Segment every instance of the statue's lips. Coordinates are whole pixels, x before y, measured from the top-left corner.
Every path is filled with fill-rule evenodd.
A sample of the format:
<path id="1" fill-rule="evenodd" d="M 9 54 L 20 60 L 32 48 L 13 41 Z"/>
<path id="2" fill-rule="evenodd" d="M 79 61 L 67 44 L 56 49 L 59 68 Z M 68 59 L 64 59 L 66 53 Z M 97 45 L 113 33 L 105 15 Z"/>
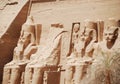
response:
<path id="1" fill-rule="evenodd" d="M 110 38 L 106 38 L 107 41 L 111 41 L 111 39 Z"/>
<path id="2" fill-rule="evenodd" d="M 81 38 L 81 41 L 85 41 L 85 38 Z"/>

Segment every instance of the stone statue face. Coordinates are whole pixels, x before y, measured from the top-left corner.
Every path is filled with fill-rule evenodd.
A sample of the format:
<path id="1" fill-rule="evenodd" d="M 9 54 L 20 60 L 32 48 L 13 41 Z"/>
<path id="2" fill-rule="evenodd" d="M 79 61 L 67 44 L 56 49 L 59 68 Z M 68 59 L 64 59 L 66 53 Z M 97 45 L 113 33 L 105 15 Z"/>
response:
<path id="1" fill-rule="evenodd" d="M 77 33 L 79 31 L 80 25 L 78 24 L 74 24 L 73 31 L 73 32 Z"/>
<path id="2" fill-rule="evenodd" d="M 25 32 L 22 38 L 20 38 L 20 43 L 24 43 L 30 39 L 30 34 L 26 33 Z"/>
<path id="3" fill-rule="evenodd" d="M 104 36 L 105 36 L 106 41 L 111 41 L 113 37 L 114 33 L 113 35 L 113 31 L 108 30 L 110 31 L 106 31 Z"/>
<path id="4" fill-rule="evenodd" d="M 91 37 L 92 35 L 91 36 L 92 32 L 91 34 L 92 30 L 90 29 L 85 29 L 82 33 L 81 31 L 80 37 L 81 41 L 85 41 Z"/>
<path id="5" fill-rule="evenodd" d="M 105 31 L 104 36 L 106 41 L 109 42 L 110 42 L 115 39 L 115 36 L 118 35 L 118 34 L 119 33 L 114 31 L 118 28 L 114 28 L 112 27 L 110 28 L 109 28 Z"/>
<path id="6" fill-rule="evenodd" d="M 89 34 L 87 33 L 81 33 L 81 38 L 80 36 L 81 41 L 84 41 L 88 38 Z"/>

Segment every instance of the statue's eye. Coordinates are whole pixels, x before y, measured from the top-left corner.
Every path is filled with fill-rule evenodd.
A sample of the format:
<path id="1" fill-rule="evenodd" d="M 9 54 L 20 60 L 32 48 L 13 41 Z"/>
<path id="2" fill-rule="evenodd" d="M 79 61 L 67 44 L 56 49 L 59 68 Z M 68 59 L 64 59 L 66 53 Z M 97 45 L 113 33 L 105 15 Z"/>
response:
<path id="1" fill-rule="evenodd" d="M 106 33 L 103 35 L 107 36 L 109 34 Z"/>
<path id="2" fill-rule="evenodd" d="M 79 36 L 84 36 L 82 35 L 81 35 Z"/>
<path id="3" fill-rule="evenodd" d="M 113 33 L 109 33 L 109 35 L 113 35 Z"/>
<path id="4" fill-rule="evenodd" d="M 75 36 L 78 38 L 78 35 Z"/>
<path id="5" fill-rule="evenodd" d="M 87 33 L 83 35 L 85 36 L 90 36 L 87 34 Z"/>

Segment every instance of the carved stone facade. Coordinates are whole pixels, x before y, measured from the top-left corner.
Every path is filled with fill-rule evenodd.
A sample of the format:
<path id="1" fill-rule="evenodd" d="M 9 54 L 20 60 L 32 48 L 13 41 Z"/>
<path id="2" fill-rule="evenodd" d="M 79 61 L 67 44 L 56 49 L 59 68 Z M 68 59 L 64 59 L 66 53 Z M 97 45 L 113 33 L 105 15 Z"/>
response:
<path id="1" fill-rule="evenodd" d="M 120 0 L 61 0 L 0 0 L 0 18 L 1 16 L 0 25 L 0 80 L 0 84 L 16 84 L 119 84 L 120 78 L 120 20 L 116 20 L 120 18 L 120 8 L 119 6 Z M 116 19 L 107 19 L 110 17 L 114 17 Z M 29 16 L 27 15 L 32 15 L 35 17 Z M 91 20 L 85 20 L 89 18 Z"/>
<path id="2" fill-rule="evenodd" d="M 66 61 L 65 65 L 61 65 L 60 63 L 62 47 L 62 42 L 64 35 L 69 31 L 65 31 L 64 26 L 64 25 L 59 23 L 53 24 L 52 23 L 49 29 L 49 33 L 46 40 L 46 45 L 42 47 L 40 47 L 41 30 L 42 26 L 39 24 L 35 24 L 32 16 L 29 16 L 24 24 L 23 24 L 20 37 L 19 38 L 17 45 L 14 50 L 13 60 L 5 65 L 4 67 L 3 84 L 52 84 L 52 82 L 57 83 L 55 84 L 60 84 L 61 77 L 61 73 L 64 73 L 64 84 L 118 84 L 120 79 L 119 73 L 120 54 L 119 50 L 120 48 L 120 28 L 120 22 L 114 19 L 110 19 L 107 21 L 94 21 L 86 20 L 83 22 L 83 26 L 81 26 L 81 22 L 77 22 L 72 24 L 72 28 L 70 37 L 71 39 L 69 45 L 70 43 L 70 49 L 66 57 Z M 65 66 L 65 69 L 63 70 L 62 66 Z"/>

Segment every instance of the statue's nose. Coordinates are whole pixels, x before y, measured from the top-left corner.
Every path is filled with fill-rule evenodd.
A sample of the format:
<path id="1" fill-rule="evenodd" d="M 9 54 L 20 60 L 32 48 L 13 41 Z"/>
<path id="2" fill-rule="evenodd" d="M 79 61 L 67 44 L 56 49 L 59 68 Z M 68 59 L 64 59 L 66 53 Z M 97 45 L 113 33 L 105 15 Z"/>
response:
<path id="1" fill-rule="evenodd" d="M 109 37 L 107 35 L 106 40 L 109 40 Z"/>
<path id="2" fill-rule="evenodd" d="M 85 40 L 85 38 L 83 37 L 81 37 L 81 40 Z"/>

